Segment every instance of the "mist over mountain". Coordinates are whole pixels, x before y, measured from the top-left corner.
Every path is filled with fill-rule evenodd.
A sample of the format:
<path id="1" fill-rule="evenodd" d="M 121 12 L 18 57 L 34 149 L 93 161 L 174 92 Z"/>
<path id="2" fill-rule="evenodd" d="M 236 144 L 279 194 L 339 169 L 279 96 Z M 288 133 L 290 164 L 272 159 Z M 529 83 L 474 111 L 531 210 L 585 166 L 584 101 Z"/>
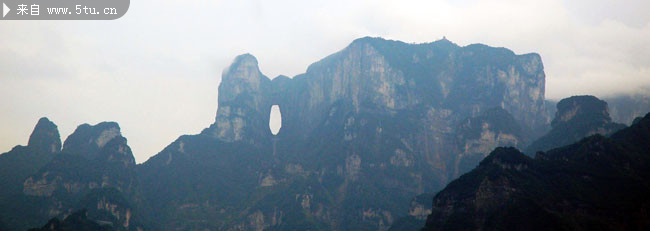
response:
<path id="1" fill-rule="evenodd" d="M 470 171 L 473 175 L 502 153 L 508 161 L 534 165 L 536 160 L 518 156 L 515 149 L 494 149 L 503 146 L 543 151 L 569 144 L 594 134 L 608 135 L 626 126 L 612 122 L 606 103 L 590 95 L 565 98 L 556 104 L 545 99 L 545 75 L 541 57 L 537 54 L 516 54 L 507 49 L 478 44 L 459 46 L 446 39 L 420 44 L 412 44 L 379 38 L 365 37 L 356 40 L 340 51 L 310 65 L 304 73 L 293 77 L 279 76 L 271 80 L 260 71 L 257 58 L 250 54 L 239 55 L 222 73 L 215 120 L 198 134 L 181 136 L 144 163 L 136 165 L 131 149 L 116 122 L 79 125 L 62 145 L 56 125 L 45 118 L 39 120 L 27 146 L 19 146 L 0 156 L 0 193 L 0 227 L 5 226 L 10 230 L 24 230 L 37 227 L 105 227 L 116 230 L 401 230 L 424 226 L 427 215 L 439 212 L 433 195 L 455 179 Z M 281 111 L 281 128 L 275 136 L 269 128 L 270 112 L 274 105 Z M 616 118 L 637 116 L 640 109 Z"/>
<path id="2" fill-rule="evenodd" d="M 618 123 L 622 123 L 628 125 L 632 123 L 635 118 L 642 116 L 650 110 L 650 94 L 645 95 L 641 94 L 636 94 L 634 95 L 621 95 L 613 97 L 604 98 L 604 100 L 608 102 L 610 114 L 612 118 L 612 120 Z"/>

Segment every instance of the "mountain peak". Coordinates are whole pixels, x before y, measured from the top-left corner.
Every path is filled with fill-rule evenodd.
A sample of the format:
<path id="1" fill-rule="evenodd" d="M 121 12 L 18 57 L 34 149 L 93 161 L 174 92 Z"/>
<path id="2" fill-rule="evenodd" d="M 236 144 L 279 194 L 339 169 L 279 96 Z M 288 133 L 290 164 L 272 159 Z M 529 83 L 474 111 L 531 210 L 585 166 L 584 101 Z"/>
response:
<path id="1" fill-rule="evenodd" d="M 576 142 L 585 137 L 597 134 L 605 135 L 606 136 L 616 131 L 625 127 L 625 125 L 612 122 L 606 102 L 590 95 L 583 95 L 581 96 L 574 96 L 563 99 L 557 103 L 557 111 L 551 125 L 552 129 L 548 133 L 532 143 L 527 147 L 525 152 L 531 155 L 539 151 L 547 151 L 554 148 L 570 144 Z"/>
<path id="2" fill-rule="evenodd" d="M 37 123 L 30 137 L 28 142 L 28 146 L 36 148 L 36 149 L 52 153 L 61 151 L 61 142 L 59 132 L 57 126 L 46 117 L 41 117 Z"/>
<path id="3" fill-rule="evenodd" d="M 445 36 L 443 36 L 443 38 L 439 40 L 433 42 L 432 44 L 441 45 L 445 45 L 450 46 L 457 47 L 458 45 L 451 41 Z"/>
<path id="4" fill-rule="evenodd" d="M 364 36 L 366 37 L 364 37 L 358 38 L 354 40 L 353 41 L 351 44 L 367 43 L 380 42 L 385 41 L 389 41 L 383 38 L 379 37 Z"/>
<path id="5" fill-rule="evenodd" d="M 102 122 L 93 126 L 86 124 L 79 125 L 71 135 L 64 141 L 63 151 L 71 153 L 81 154 L 85 156 L 87 155 L 92 157 L 96 156 L 98 150 L 101 148 L 114 138 L 121 136 L 120 127 L 116 122 Z"/>
<path id="6" fill-rule="evenodd" d="M 224 75 L 235 75 L 241 77 L 246 77 L 246 73 L 255 72 L 259 72 L 258 61 L 255 56 L 254 56 L 249 53 L 245 53 L 236 57 L 229 67 L 225 70 Z M 240 73 L 242 72 L 247 72 L 245 73 Z"/>
<path id="7" fill-rule="evenodd" d="M 225 69 L 222 75 L 222 83 L 219 87 L 219 103 L 229 101 L 238 95 L 245 92 L 258 92 L 264 80 L 270 80 L 262 74 L 259 68 L 257 59 L 252 55 L 247 53 L 237 56 L 229 67 Z"/>
<path id="8" fill-rule="evenodd" d="M 245 54 L 238 55 L 235 59 L 233 63 L 252 63 L 256 65 L 258 64 L 258 62 L 255 56 L 249 53 L 245 53 Z"/>
<path id="9" fill-rule="evenodd" d="M 557 104 L 557 110 L 555 118 L 552 122 L 552 126 L 572 121 L 579 121 L 583 120 L 590 121 L 594 121 L 611 122 L 607 104 L 606 102 L 590 95 L 583 95 L 581 96 L 574 96 L 563 99 Z"/>
<path id="10" fill-rule="evenodd" d="M 225 69 L 222 75 L 222 80 L 218 88 L 218 104 L 217 115 L 213 125 L 201 132 L 218 138 L 225 141 L 232 141 L 241 140 L 247 133 L 252 124 L 264 124 L 258 119 L 254 122 L 250 121 L 251 118 L 258 117 L 264 113 L 268 116 L 268 100 L 268 91 L 271 86 L 271 80 L 260 72 L 257 59 L 252 55 L 247 53 L 237 56 L 229 67 Z"/>

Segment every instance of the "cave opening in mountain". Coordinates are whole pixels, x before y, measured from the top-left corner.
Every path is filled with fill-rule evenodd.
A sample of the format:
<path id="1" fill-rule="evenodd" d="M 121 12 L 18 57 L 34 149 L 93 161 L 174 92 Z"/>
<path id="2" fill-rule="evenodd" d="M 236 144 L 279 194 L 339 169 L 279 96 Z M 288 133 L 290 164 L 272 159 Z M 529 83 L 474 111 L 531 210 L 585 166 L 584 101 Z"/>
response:
<path id="1" fill-rule="evenodd" d="M 282 126 L 282 118 L 280 109 L 278 105 L 272 105 L 270 112 L 269 125 L 270 130 L 273 135 L 277 135 L 280 130 Z"/>

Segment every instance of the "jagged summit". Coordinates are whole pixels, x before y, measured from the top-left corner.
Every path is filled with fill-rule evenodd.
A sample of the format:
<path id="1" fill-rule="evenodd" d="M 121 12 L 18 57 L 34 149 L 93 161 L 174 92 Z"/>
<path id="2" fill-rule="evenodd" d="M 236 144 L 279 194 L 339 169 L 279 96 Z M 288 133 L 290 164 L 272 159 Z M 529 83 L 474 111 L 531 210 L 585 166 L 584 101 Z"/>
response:
<path id="1" fill-rule="evenodd" d="M 223 78 L 239 78 L 247 80 L 253 87 L 258 88 L 259 86 L 260 78 L 266 78 L 259 69 L 258 62 L 256 58 L 252 54 L 246 53 L 236 57 L 229 67 L 226 68 L 223 73 Z"/>
<path id="2" fill-rule="evenodd" d="M 102 122 L 95 125 L 83 124 L 78 126 L 75 130 L 64 142 L 63 151 L 72 154 L 76 154 L 92 158 L 96 157 L 98 150 L 105 145 L 115 137 L 121 136 L 120 128 L 117 122 Z"/>
<path id="3" fill-rule="evenodd" d="M 226 68 L 225 72 L 227 73 L 231 73 L 240 69 L 241 68 L 252 68 L 257 69 L 258 65 L 258 61 L 256 57 L 249 53 L 245 53 L 237 56 L 228 68 Z"/>
<path id="4" fill-rule="evenodd" d="M 430 43 L 414 44 L 380 38 L 365 37 L 356 40 L 340 51 L 310 65 L 306 72 L 292 78 L 280 77 L 270 80 L 260 72 L 257 61 L 250 53 L 238 56 L 224 72 L 220 83 L 217 114 L 214 123 L 197 135 L 182 137 L 142 165 L 141 171 L 146 197 L 151 198 L 161 212 L 163 226 L 173 229 L 201 230 L 216 227 L 227 229 L 281 229 L 298 225 L 295 221 L 310 221 L 298 229 L 353 229 L 386 230 L 415 194 L 437 191 L 452 178 L 477 165 L 496 146 L 517 146 L 524 140 L 514 123 L 502 122 L 502 118 L 514 118 L 522 128 L 532 129 L 551 121 L 544 113 L 544 74 L 540 58 L 524 56 L 485 46 L 475 50 L 443 40 Z M 276 104 L 282 113 L 282 131 L 274 137 L 269 128 L 270 111 Z M 387 199 L 381 205 L 365 203 L 368 197 Z M 470 126 L 465 134 L 458 125 L 468 118 Z M 282 214 L 297 214 L 289 220 L 281 219 Z M 214 216 L 201 211 L 226 211 Z M 181 215 L 194 211 L 203 214 L 198 216 Z M 235 217 L 224 217 L 223 214 L 240 214 Z M 239 208 L 260 208 L 245 211 Z M 502 111 L 487 111 L 499 107 Z M 169 217 L 183 222 L 174 223 Z"/>
<path id="5" fill-rule="evenodd" d="M 254 56 L 248 53 L 236 57 L 230 66 L 225 69 L 222 75 L 222 83 L 219 87 L 219 103 L 233 100 L 234 98 L 243 93 L 254 94 L 258 92 L 264 83 L 270 81 L 268 77 L 264 76 L 259 69 L 258 62 Z"/>
<path id="6" fill-rule="evenodd" d="M 29 139 L 28 146 L 17 145 L 11 151 L 0 154 L 0 210 L 6 206 L 2 201 L 2 198 L 9 198 L 6 196 L 18 194 L 22 191 L 23 183 L 24 179 L 35 172 L 47 163 L 53 158 L 60 155 L 61 143 L 57 126 L 47 118 L 43 117 L 37 123 Z"/>
<path id="7" fill-rule="evenodd" d="M 37 123 L 29 139 L 28 146 L 39 150 L 48 152 L 53 153 L 61 151 L 61 141 L 59 133 L 57 126 L 46 117 L 41 117 Z"/>
<path id="8" fill-rule="evenodd" d="M 222 97 L 221 90 L 225 91 L 224 97 L 228 98 L 223 100 L 230 100 L 231 98 L 226 96 L 236 96 L 244 92 L 259 91 L 261 86 L 262 82 L 267 82 L 269 81 L 268 77 L 264 76 L 261 72 L 259 68 L 257 59 L 252 55 L 248 53 L 237 56 L 229 67 L 225 69 L 222 75 L 222 85 L 225 87 L 219 86 L 219 102 L 222 103 Z"/>

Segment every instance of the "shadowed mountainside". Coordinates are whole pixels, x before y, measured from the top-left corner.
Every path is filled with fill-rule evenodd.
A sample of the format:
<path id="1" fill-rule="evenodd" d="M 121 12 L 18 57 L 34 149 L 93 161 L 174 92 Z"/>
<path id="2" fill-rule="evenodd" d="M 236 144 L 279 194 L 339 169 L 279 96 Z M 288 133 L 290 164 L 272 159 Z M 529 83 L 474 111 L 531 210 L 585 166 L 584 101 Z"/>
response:
<path id="1" fill-rule="evenodd" d="M 608 138 L 600 135 L 594 135 L 572 144 L 546 152 L 540 152 L 532 159 L 513 148 L 497 148 L 473 170 L 452 182 L 434 197 L 432 213 L 428 218 L 424 230 L 647 230 L 650 226 L 650 218 L 647 212 L 650 207 L 650 200 L 647 196 L 650 192 L 650 119 L 650 113 L 630 127 L 616 132 Z"/>

